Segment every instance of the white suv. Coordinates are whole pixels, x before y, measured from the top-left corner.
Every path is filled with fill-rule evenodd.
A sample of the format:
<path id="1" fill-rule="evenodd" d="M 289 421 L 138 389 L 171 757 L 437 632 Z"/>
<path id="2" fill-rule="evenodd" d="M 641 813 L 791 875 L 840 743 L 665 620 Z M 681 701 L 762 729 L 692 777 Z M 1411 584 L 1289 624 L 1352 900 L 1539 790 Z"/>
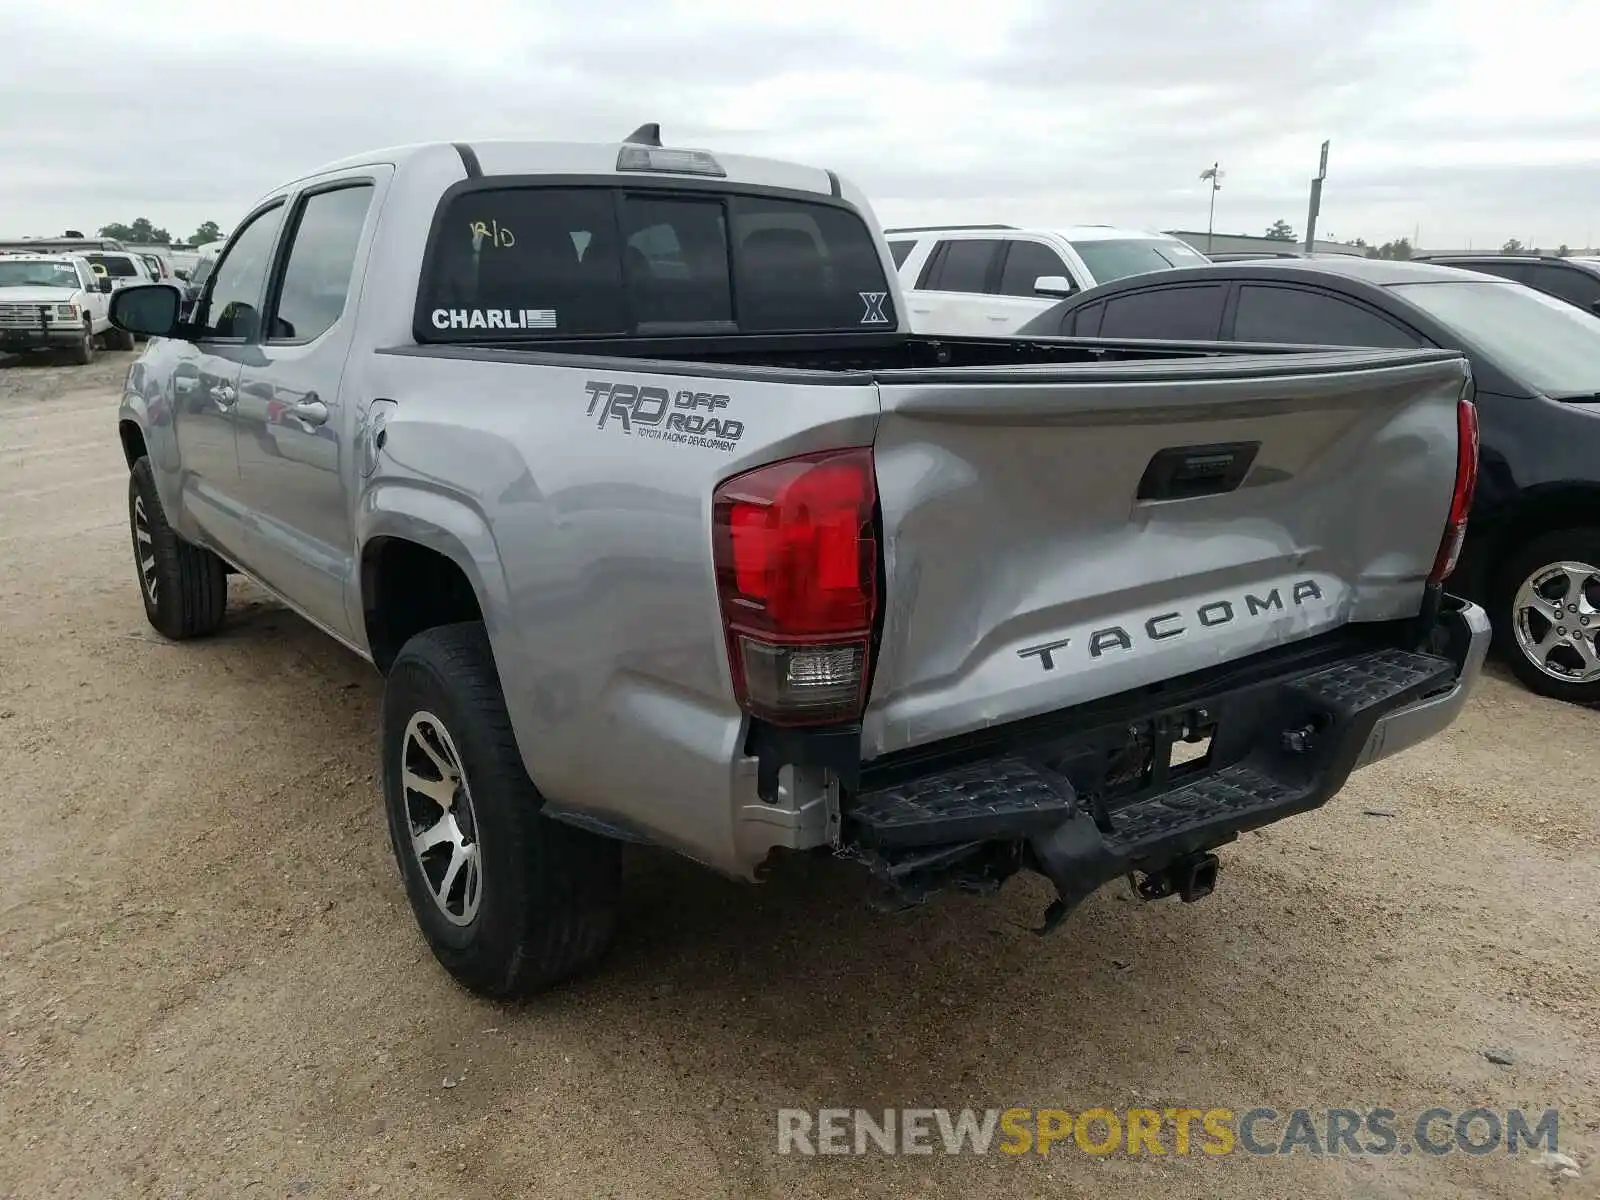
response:
<path id="1" fill-rule="evenodd" d="M 1183 241 L 1165 234 L 1095 225 L 1052 230 L 1019 229 L 1005 224 L 896 228 L 885 231 L 916 333 L 943 335 L 1009 335 L 1067 295 L 1129 275 L 1207 263 L 1206 257 Z"/>

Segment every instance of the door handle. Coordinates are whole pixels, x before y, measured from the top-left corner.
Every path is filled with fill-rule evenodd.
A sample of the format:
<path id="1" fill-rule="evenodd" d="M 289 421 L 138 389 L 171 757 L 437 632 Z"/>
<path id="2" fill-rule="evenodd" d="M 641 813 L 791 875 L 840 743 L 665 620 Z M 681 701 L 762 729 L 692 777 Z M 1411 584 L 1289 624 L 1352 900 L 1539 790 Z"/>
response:
<path id="1" fill-rule="evenodd" d="M 309 425 L 320 425 L 326 422 L 329 416 L 329 408 L 313 394 L 294 404 L 290 407 L 290 413 L 296 418 Z"/>
<path id="2" fill-rule="evenodd" d="M 208 389 L 208 394 L 217 406 L 222 409 L 226 409 L 233 404 L 237 397 L 237 393 L 231 385 L 225 384 L 219 384 Z"/>
<path id="3" fill-rule="evenodd" d="M 1003 322 L 1011 319 L 1006 315 L 1000 315 L 988 314 L 986 319 L 992 322 Z"/>

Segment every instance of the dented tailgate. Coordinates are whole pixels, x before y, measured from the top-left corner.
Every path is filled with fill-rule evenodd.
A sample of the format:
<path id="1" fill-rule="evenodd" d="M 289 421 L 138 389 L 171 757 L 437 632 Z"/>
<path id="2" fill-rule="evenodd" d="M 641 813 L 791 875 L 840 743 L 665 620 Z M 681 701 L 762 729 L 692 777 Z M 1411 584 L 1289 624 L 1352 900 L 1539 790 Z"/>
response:
<path id="1" fill-rule="evenodd" d="M 1009 369 L 952 369 L 879 373 L 882 415 L 874 446 L 884 529 L 885 588 L 882 639 L 862 734 L 866 757 L 1081 703 L 1240 657 L 1349 623 L 1415 615 L 1448 513 L 1456 467 L 1456 404 L 1469 378 L 1466 361 L 1452 352 L 1363 350 Z"/>

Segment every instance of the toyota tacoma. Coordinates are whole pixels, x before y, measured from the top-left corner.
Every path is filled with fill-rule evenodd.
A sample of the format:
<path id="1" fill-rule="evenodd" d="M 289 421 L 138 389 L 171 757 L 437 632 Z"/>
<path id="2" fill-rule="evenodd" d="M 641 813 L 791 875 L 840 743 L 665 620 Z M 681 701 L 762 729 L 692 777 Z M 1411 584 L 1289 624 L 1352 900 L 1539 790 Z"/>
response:
<path id="1" fill-rule="evenodd" d="M 1471 373 L 1455 351 L 1280 348 L 1059 338 L 928 338 L 910 332 L 889 249 L 864 195 L 829 170 L 665 146 L 650 125 L 620 144 L 446 143 L 377 151 L 332 164 L 269 193 L 231 235 L 191 310 L 170 285 L 127 286 L 111 298 L 118 328 L 155 338 L 129 373 L 119 414 L 137 581 L 150 624 L 173 640 L 206 635 L 224 622 L 228 575 L 244 574 L 385 675 L 379 738 L 388 832 L 415 918 L 439 962 L 470 990 L 524 996 L 593 964 L 615 933 L 623 843 L 663 846 L 733 877 L 757 881 L 780 856 L 808 852 L 860 862 L 895 906 L 950 888 L 991 890 L 1022 869 L 1042 874 L 1057 892 L 1042 930 L 1107 881 L 1130 876 L 1145 897 L 1201 898 L 1216 885 L 1217 850 L 1246 831 L 1324 805 L 1355 770 L 1437 734 L 1458 715 L 1490 638 L 1482 610 L 1447 593 L 1478 465 Z"/>

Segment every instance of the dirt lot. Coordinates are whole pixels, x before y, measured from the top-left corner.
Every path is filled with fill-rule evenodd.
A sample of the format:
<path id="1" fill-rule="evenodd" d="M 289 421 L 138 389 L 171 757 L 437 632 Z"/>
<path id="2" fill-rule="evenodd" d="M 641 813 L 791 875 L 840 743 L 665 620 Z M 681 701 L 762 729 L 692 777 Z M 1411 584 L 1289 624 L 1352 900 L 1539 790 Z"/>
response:
<path id="1" fill-rule="evenodd" d="M 1501 674 L 1487 680 L 1451 735 L 1359 776 L 1333 805 L 1226 849 L 1220 891 L 1202 905 L 1139 904 L 1108 888 L 1048 941 L 1030 934 L 1047 895 L 1035 881 L 1013 883 L 996 899 L 957 898 L 895 918 L 868 912 L 862 880 L 841 865 L 747 889 L 662 855 L 640 854 L 630 864 L 625 932 L 605 973 L 519 1010 L 480 1003 L 451 985 L 413 930 L 383 829 L 373 761 L 379 677 L 246 583 L 234 581 L 227 631 L 205 644 L 166 645 L 145 625 L 129 556 L 124 468 L 113 430 L 116 391 L 131 355 L 105 354 L 90 368 L 0 365 L 0 1195 L 15 1196 L 784 1196 L 1411 1197 L 1600 1195 L 1600 714 L 1534 699 Z M 780 1158 L 775 1111 L 829 1107 L 1392 1107 L 1406 1121 L 1430 1107 L 1560 1109 L 1560 1142 L 1582 1173 L 1565 1179 L 1530 1155 L 1248 1156 L 1085 1154 L 1068 1140 L 1047 1156 Z"/>

